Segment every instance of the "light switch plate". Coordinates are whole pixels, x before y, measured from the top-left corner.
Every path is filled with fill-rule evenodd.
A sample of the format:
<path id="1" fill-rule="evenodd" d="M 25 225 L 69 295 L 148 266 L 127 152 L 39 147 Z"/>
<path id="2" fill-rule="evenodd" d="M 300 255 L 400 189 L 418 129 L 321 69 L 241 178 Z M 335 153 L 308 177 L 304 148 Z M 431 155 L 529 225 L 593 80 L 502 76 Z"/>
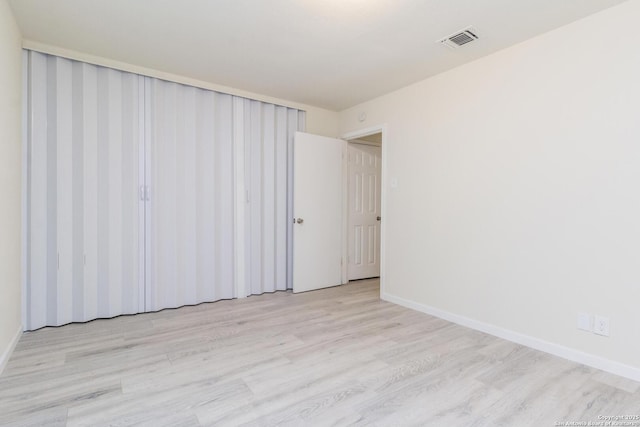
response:
<path id="1" fill-rule="evenodd" d="M 593 330 L 593 323 L 592 316 L 588 313 L 578 313 L 578 320 L 577 325 L 578 329 L 590 332 L 594 331 Z"/>

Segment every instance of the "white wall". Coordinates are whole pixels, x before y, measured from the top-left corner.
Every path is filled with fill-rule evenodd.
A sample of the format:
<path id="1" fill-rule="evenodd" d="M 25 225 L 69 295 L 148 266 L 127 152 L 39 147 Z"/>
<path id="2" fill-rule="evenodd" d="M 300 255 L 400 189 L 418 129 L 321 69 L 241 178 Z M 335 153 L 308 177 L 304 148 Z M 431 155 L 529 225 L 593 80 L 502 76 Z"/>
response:
<path id="1" fill-rule="evenodd" d="M 387 297 L 413 305 L 442 312 L 472 324 L 526 338 L 523 342 L 548 343 L 559 355 L 566 346 L 571 356 L 640 379 L 640 49 L 635 46 L 637 21 L 640 17 L 640 0 L 631 1 L 458 68 L 342 112 L 341 133 L 387 123 L 386 288 Z M 610 317 L 612 335 L 608 338 L 576 330 L 577 313 L 583 311 Z M 362 110 L 369 116 L 363 124 L 356 119 Z M 398 188 L 388 187 L 391 177 L 397 177 Z M 456 54 L 443 49 L 442 55 Z"/>
<path id="2" fill-rule="evenodd" d="M 22 95 L 21 70 L 22 66 L 21 51 L 21 36 L 11 10 L 6 0 L 0 0 L 0 212 L 0 373 L 21 328 L 21 176 L 21 99 Z"/>
<path id="3" fill-rule="evenodd" d="M 306 111 L 306 132 L 329 137 L 339 137 L 339 115 L 337 112 L 310 106 L 300 106 L 298 107 Z"/>
<path id="4" fill-rule="evenodd" d="M 307 132 L 330 137 L 336 137 L 339 132 L 339 113 L 316 107 L 238 89 L 209 82 L 202 81 L 161 71 L 113 60 L 84 53 L 61 48 L 24 39 L 23 47 L 40 52 L 46 53 L 103 66 L 148 76 L 221 92 L 299 109 L 307 111 L 306 118 Z"/>

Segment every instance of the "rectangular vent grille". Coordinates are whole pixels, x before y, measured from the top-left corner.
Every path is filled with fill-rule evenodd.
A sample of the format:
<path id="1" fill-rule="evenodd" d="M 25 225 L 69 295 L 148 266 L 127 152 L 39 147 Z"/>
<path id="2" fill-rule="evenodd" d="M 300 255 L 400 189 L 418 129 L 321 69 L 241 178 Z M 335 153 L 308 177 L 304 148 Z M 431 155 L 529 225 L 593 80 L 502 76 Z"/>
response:
<path id="1" fill-rule="evenodd" d="M 472 42 L 478 39 L 477 32 L 471 27 L 469 27 L 437 41 L 450 48 L 455 49 Z"/>

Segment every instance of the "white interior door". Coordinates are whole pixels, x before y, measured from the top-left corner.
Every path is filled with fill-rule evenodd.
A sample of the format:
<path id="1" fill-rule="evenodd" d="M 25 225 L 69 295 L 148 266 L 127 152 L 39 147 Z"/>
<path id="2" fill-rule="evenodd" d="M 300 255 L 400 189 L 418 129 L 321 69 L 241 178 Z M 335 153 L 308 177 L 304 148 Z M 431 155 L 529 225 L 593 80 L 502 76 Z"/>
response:
<path id="1" fill-rule="evenodd" d="M 380 186 L 381 178 L 381 147 L 351 143 L 348 146 L 348 173 L 349 185 L 348 208 L 348 280 L 355 280 L 380 276 L 380 219 L 381 203 L 380 198 L 381 190 Z"/>
<path id="2" fill-rule="evenodd" d="M 343 161 L 346 148 L 346 141 L 297 132 L 295 136 L 294 149 L 294 196 L 293 205 L 294 209 L 293 274 L 293 292 L 303 292 L 342 284 L 342 259 L 343 237 L 342 226 L 343 200 Z"/>

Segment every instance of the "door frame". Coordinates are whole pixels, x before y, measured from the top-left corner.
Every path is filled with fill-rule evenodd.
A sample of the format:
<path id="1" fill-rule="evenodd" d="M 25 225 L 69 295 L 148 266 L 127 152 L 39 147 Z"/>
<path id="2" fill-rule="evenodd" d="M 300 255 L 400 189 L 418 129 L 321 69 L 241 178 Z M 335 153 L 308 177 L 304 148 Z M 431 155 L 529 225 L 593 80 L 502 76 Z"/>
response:
<path id="1" fill-rule="evenodd" d="M 354 244 L 351 233 L 351 208 L 353 203 L 351 189 L 352 181 L 351 169 L 350 148 L 361 147 L 368 147 L 378 149 L 380 161 L 382 157 L 381 147 L 381 143 L 370 142 L 359 139 L 347 140 L 346 168 L 347 167 L 347 194 L 344 202 L 346 207 L 343 213 L 348 216 L 346 220 L 347 228 L 346 232 L 347 252 L 345 255 L 347 275 L 348 281 L 361 279 L 351 279 L 351 272 L 352 262 L 351 257 Z M 380 230 L 381 222 L 378 222 L 378 229 L 376 237 L 378 249 L 378 254 L 376 254 L 378 267 L 378 275 L 369 277 L 380 277 Z M 381 191 L 382 181 L 380 175 L 378 178 L 376 197 L 381 209 Z M 377 215 L 381 216 L 380 210 L 377 210 Z M 381 162 L 379 165 L 381 170 Z"/>
<path id="2" fill-rule="evenodd" d="M 382 218 L 380 226 L 380 295 L 384 294 L 385 290 L 386 264 L 386 204 L 387 172 L 387 164 L 388 128 L 386 123 L 383 123 L 345 133 L 340 137 L 348 142 L 355 139 L 378 133 L 382 133 L 381 155 L 382 159 L 381 164 L 381 210 L 380 214 Z M 345 160 L 343 169 L 344 179 L 344 190 L 343 192 L 345 201 L 343 211 L 343 253 L 345 262 L 343 262 L 342 273 L 343 283 L 348 283 L 348 264 L 346 261 L 346 255 L 348 252 L 348 238 L 346 232 L 348 228 L 348 182 L 346 162 Z"/>

